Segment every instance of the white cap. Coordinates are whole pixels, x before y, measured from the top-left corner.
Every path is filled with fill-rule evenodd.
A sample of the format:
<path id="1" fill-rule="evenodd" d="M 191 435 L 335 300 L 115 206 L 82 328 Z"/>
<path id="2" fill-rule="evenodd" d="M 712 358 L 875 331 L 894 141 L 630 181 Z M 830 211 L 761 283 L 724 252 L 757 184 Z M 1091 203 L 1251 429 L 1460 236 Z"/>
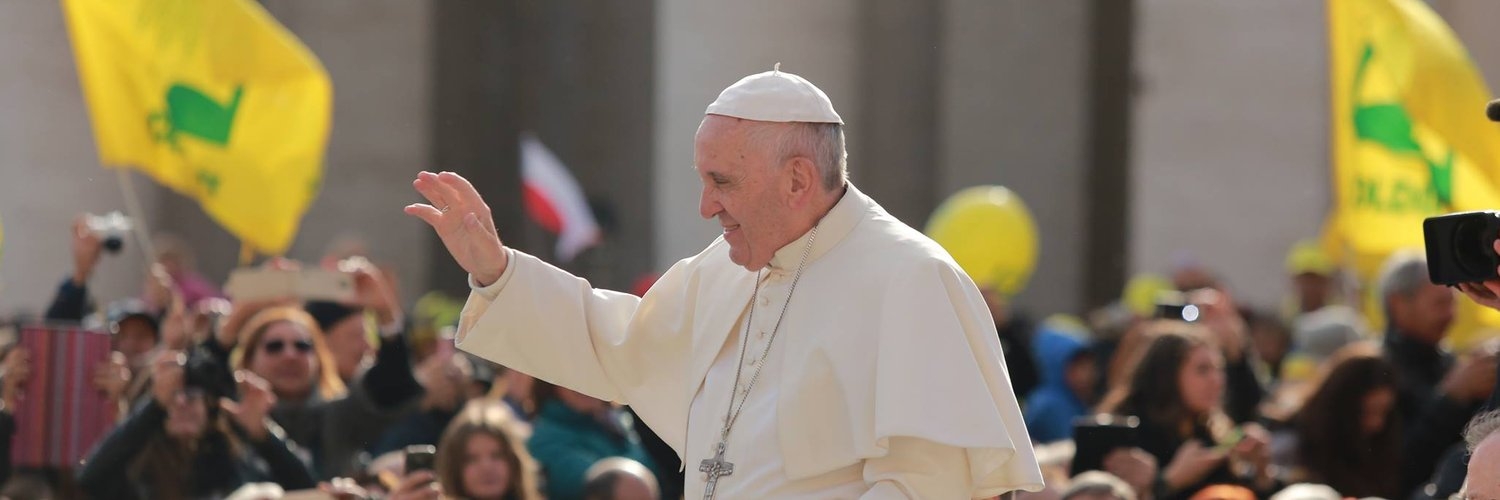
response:
<path id="1" fill-rule="evenodd" d="M 723 115 L 749 120 L 770 122 L 843 123 L 826 94 L 806 79 L 794 74 L 780 71 L 778 62 L 771 71 L 748 76 L 725 89 L 714 102 L 709 105 L 705 114 Z"/>

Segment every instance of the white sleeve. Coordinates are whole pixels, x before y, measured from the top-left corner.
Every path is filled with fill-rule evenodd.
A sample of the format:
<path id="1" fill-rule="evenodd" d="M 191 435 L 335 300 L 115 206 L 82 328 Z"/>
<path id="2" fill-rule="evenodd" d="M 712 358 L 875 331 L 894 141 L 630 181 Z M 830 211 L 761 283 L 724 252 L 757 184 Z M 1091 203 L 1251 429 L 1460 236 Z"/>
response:
<path id="1" fill-rule="evenodd" d="M 971 499 L 973 485 L 966 451 L 962 448 L 947 446 L 919 438 L 893 437 L 888 440 L 888 452 L 885 456 L 866 460 L 863 469 L 863 477 L 870 489 L 859 498 L 863 500 L 906 499 Z"/>
<path id="2" fill-rule="evenodd" d="M 622 374 L 612 372 L 628 368 L 599 355 L 600 349 L 616 349 L 627 338 L 627 331 L 640 299 L 632 295 L 594 288 L 586 281 L 522 252 L 506 249 L 510 254 L 507 269 L 494 284 L 478 288 L 470 276 L 470 285 L 474 288 L 464 307 L 455 340 L 459 348 L 507 367 L 606 401 L 627 402 L 614 379 Z"/>

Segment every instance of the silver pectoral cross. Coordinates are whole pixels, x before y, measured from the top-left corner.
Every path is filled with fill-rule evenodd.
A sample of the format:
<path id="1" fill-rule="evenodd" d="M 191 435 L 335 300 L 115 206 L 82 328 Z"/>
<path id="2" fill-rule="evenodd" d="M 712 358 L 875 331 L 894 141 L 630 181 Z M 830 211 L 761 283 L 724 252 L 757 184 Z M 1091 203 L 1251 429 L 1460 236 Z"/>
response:
<path id="1" fill-rule="evenodd" d="M 712 459 L 705 459 L 701 461 L 699 471 L 706 473 L 708 478 L 706 483 L 703 500 L 713 500 L 718 479 L 723 476 L 727 476 L 732 474 L 734 469 L 734 464 L 723 459 L 727 444 L 722 440 L 716 445 L 716 453 Z"/>

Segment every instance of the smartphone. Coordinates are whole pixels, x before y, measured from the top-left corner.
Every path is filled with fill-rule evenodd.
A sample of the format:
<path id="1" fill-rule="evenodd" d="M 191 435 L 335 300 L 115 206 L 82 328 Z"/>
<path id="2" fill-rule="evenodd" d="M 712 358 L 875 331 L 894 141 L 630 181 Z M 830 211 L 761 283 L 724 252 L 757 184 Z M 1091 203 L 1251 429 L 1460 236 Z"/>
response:
<path id="1" fill-rule="evenodd" d="M 1074 440 L 1076 447 L 1075 455 L 1071 465 L 1071 476 L 1092 470 L 1102 470 L 1104 457 L 1116 449 L 1137 447 L 1138 439 L 1139 418 L 1134 416 L 1095 415 L 1078 418 L 1074 424 Z"/>
<path id="2" fill-rule="evenodd" d="M 410 474 L 419 471 L 434 471 L 436 447 L 431 445 L 414 445 L 406 447 L 404 458 L 404 466 L 406 474 Z"/>
<path id="3" fill-rule="evenodd" d="M 346 273 L 321 269 L 288 270 L 243 268 L 233 271 L 225 287 L 225 291 L 233 300 L 264 300 L 291 297 L 307 300 L 342 302 L 352 302 L 356 297 L 353 275 Z"/>
<path id="4" fill-rule="evenodd" d="M 318 490 L 295 490 L 286 492 L 279 498 L 282 500 L 335 500 L 334 496 L 326 492 Z"/>
<path id="5" fill-rule="evenodd" d="M 1215 451 L 1223 452 L 1227 452 L 1244 439 L 1245 435 L 1241 428 L 1236 427 L 1221 441 L 1214 447 Z"/>

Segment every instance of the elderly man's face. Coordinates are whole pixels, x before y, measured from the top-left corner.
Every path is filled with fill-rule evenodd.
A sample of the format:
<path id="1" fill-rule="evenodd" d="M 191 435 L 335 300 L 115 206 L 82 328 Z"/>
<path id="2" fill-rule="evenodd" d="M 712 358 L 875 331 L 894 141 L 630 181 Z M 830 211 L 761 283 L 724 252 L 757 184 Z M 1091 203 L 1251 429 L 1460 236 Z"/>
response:
<path id="1" fill-rule="evenodd" d="M 1476 448 L 1469 462 L 1466 489 L 1467 493 L 1466 498 L 1478 500 L 1489 500 L 1500 499 L 1500 436 L 1492 435 Z"/>
<path id="2" fill-rule="evenodd" d="M 723 229 L 724 238 L 729 245 L 731 261 L 752 270 L 759 270 L 767 265 L 778 248 L 796 237 L 786 235 L 788 213 L 783 192 L 791 186 L 785 170 L 779 166 L 765 146 L 751 137 L 749 124 L 733 118 L 710 115 L 701 124 L 695 142 L 695 162 L 703 187 L 700 202 L 700 215 L 706 219 L 717 219 Z"/>

